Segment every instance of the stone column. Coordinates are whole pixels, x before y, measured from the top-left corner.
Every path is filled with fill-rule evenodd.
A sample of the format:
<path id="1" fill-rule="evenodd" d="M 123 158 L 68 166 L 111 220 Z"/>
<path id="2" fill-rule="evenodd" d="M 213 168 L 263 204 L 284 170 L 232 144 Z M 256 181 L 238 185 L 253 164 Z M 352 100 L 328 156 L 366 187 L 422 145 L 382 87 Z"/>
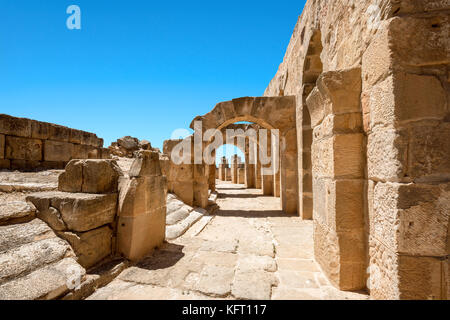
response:
<path id="1" fill-rule="evenodd" d="M 270 171 L 268 169 L 272 166 L 272 162 L 268 164 L 261 164 L 261 187 L 264 195 L 274 195 L 274 186 L 273 171 L 268 172 Z M 267 152 L 267 156 L 271 157 L 271 152 L 272 148 L 271 143 L 271 137 L 270 130 L 266 130 L 268 131 L 267 138 L 267 146 L 264 148 L 267 150 L 261 149 L 260 150 L 260 154 L 265 151 Z"/>
<path id="2" fill-rule="evenodd" d="M 366 257 L 364 219 L 365 206 L 364 199 L 365 182 L 364 178 L 365 168 L 364 152 L 365 148 L 365 138 L 362 132 L 362 117 L 360 105 L 361 85 L 361 72 L 359 68 L 323 73 L 319 78 L 315 87 L 307 100 L 314 132 L 312 148 L 312 159 L 314 216 L 314 235 L 315 257 L 332 284 L 343 290 L 358 290 L 366 287 Z"/>
<path id="3" fill-rule="evenodd" d="M 450 299 L 449 278 L 450 150 L 449 91 L 448 19 L 437 10 L 425 16 L 420 14 L 397 17 L 383 24 L 363 56 L 362 69 L 363 88 L 362 103 L 364 129 L 368 136 L 367 154 L 368 188 L 370 279 L 370 294 L 373 299 Z"/>
<path id="4" fill-rule="evenodd" d="M 255 172 L 255 188 L 258 189 L 262 189 L 261 167 L 261 165 L 259 152 L 259 148 L 257 144 L 255 144 L 255 155 L 256 159 Z"/>
<path id="5" fill-rule="evenodd" d="M 245 151 L 245 184 L 246 188 L 255 188 L 255 164 L 250 162 L 250 148 L 252 147 L 252 143 L 250 143 L 249 138 L 246 138 Z"/>
<path id="6" fill-rule="evenodd" d="M 231 176 L 232 180 L 231 180 L 233 184 L 237 184 L 238 182 L 238 168 L 240 160 L 238 156 L 237 155 L 233 155 L 232 157 L 231 164 Z"/>
<path id="7" fill-rule="evenodd" d="M 280 194 L 282 206 L 282 209 L 285 213 L 293 215 L 298 215 L 298 183 L 297 179 L 298 173 L 298 158 L 296 138 L 297 140 L 296 128 L 291 129 L 282 133 L 280 151 L 281 154 L 280 159 L 280 187 L 281 189 Z"/>
<path id="8" fill-rule="evenodd" d="M 276 197 L 280 197 L 281 195 L 281 181 L 280 158 L 280 154 L 278 153 L 277 155 L 273 154 L 273 160 L 276 164 L 274 167 L 274 180 L 273 178 L 274 183 L 273 188 L 274 188 L 273 195 Z"/>
<path id="9" fill-rule="evenodd" d="M 226 170 L 228 167 L 228 165 L 226 157 L 222 157 L 221 162 L 219 165 L 219 179 L 223 181 L 226 181 Z"/>

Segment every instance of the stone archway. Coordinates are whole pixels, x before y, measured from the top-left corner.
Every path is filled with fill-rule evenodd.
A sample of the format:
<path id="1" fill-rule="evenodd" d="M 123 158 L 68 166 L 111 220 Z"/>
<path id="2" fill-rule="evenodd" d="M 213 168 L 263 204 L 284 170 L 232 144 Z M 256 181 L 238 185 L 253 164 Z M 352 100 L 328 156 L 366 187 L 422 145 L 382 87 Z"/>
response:
<path id="1" fill-rule="evenodd" d="M 297 155 L 296 130 L 295 119 L 295 108 L 296 104 L 294 96 L 286 96 L 282 97 L 246 97 L 224 102 L 217 104 L 213 110 L 205 115 L 196 117 L 191 124 L 191 128 L 194 129 L 194 123 L 201 120 L 203 132 L 209 129 L 221 130 L 231 124 L 242 121 L 253 122 L 266 129 L 278 129 L 280 142 L 280 194 L 283 211 L 289 214 L 298 214 Z"/>

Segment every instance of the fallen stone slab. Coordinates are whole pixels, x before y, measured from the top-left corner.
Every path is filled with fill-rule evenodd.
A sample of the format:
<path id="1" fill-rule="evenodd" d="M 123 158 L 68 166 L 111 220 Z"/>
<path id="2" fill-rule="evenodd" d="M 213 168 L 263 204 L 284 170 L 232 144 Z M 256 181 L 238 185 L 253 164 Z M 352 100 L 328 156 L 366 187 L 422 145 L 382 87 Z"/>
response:
<path id="1" fill-rule="evenodd" d="M 33 205 L 23 201 L 12 201 L 14 202 L 2 203 L 0 205 L 0 226 L 3 225 L 16 223 L 20 223 L 29 221 L 33 219 L 35 215 L 36 209 Z"/>
<path id="2" fill-rule="evenodd" d="M 95 229 L 101 226 L 112 223 L 116 214 L 117 202 L 117 194 L 96 194 L 76 193 L 54 192 L 48 192 L 44 193 L 38 193 L 30 195 L 26 199 L 34 204 L 37 209 L 37 214 L 41 217 L 53 227 L 52 220 L 48 217 L 60 214 L 60 218 L 64 223 L 67 230 L 79 232 L 83 232 Z M 62 231 L 60 226 L 57 230 Z M 53 208 L 57 210 L 49 210 Z M 40 213 L 47 213 L 47 215 L 43 214 Z"/>
<path id="3" fill-rule="evenodd" d="M 86 271 L 72 258 L 66 258 L 53 264 L 47 265 L 28 274 L 20 278 L 15 279 L 0 285 L 0 300 L 48 300 L 55 299 L 66 293 L 84 279 Z"/>

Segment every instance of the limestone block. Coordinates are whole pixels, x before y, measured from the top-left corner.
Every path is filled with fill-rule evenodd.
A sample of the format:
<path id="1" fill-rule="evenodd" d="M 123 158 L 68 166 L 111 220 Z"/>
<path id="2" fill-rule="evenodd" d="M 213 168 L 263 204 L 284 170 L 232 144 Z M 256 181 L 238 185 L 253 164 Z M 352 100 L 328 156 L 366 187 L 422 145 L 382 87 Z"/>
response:
<path id="1" fill-rule="evenodd" d="M 396 125 L 412 120 L 431 119 L 440 119 L 444 117 L 446 113 L 446 98 L 444 89 L 439 81 L 436 77 L 432 76 L 417 75 L 400 72 L 395 73 L 373 87 L 368 93 L 368 106 L 370 110 L 370 129 L 377 125 Z"/>
<path id="2" fill-rule="evenodd" d="M 37 139 L 32 139 L 7 136 L 5 140 L 6 144 L 5 149 L 5 157 L 8 159 L 28 160 L 37 161 L 42 161 L 42 141 Z"/>
<path id="3" fill-rule="evenodd" d="M 49 139 L 51 140 L 63 142 L 69 142 L 71 133 L 71 129 L 66 127 L 54 124 L 49 124 Z"/>
<path id="4" fill-rule="evenodd" d="M 369 214 L 371 235 L 390 247 L 393 252 L 411 255 L 434 256 L 444 256 L 448 254 L 448 245 L 447 241 L 450 209 L 450 184 L 434 185 L 405 184 L 391 183 L 377 183 L 374 190 L 372 208 Z"/>
<path id="5" fill-rule="evenodd" d="M 56 236 L 46 223 L 38 219 L 34 219 L 27 223 L 22 223 L 3 226 L 0 226 L 0 252 L 4 252 L 14 250 L 26 244 L 34 242 L 38 239 L 43 240 L 45 239 L 56 238 Z"/>
<path id="6" fill-rule="evenodd" d="M 194 191 L 193 182 L 191 181 L 176 181 L 173 185 L 173 193 L 177 195 L 184 203 L 190 206 L 194 206 Z"/>
<path id="7" fill-rule="evenodd" d="M 4 159 L 5 155 L 5 135 L 1 134 L 0 135 L 0 159 Z"/>
<path id="8" fill-rule="evenodd" d="M 450 57 L 448 53 L 448 35 L 450 31 L 449 16 L 446 14 L 434 14 L 436 15 L 407 17 L 395 17 L 389 21 L 389 28 L 390 42 L 395 61 L 410 66 L 426 66 L 442 64 L 448 64 L 450 61 Z"/>
<path id="9" fill-rule="evenodd" d="M 0 133 L 2 134 L 14 136 L 27 138 L 31 137 L 31 123 L 29 119 L 12 117 L 4 114 L 0 114 Z"/>
<path id="10" fill-rule="evenodd" d="M 71 192 L 76 193 L 82 191 L 83 179 L 83 160 L 71 160 L 67 165 L 64 172 L 59 175 L 58 182 L 58 190 L 64 192 Z"/>
<path id="11" fill-rule="evenodd" d="M 321 75 L 317 81 L 317 86 L 318 88 L 330 103 L 324 105 L 325 109 L 325 115 L 347 113 L 360 112 L 361 79 L 361 68 L 352 68 L 344 70 L 325 72 L 321 74 Z"/>
<path id="12" fill-rule="evenodd" d="M 161 171 L 159 157 L 159 153 L 152 151 L 140 151 L 137 156 L 133 162 L 129 172 L 129 176 L 132 177 L 155 176 L 159 176 L 162 174 Z"/>
<path id="13" fill-rule="evenodd" d="M 112 230 L 107 226 L 106 226 L 90 231 L 81 233 L 63 232 L 59 232 L 58 235 L 70 243 L 77 257 L 77 262 L 83 267 L 87 269 L 93 266 L 105 258 L 111 255 L 112 249 Z"/>
<path id="14" fill-rule="evenodd" d="M 117 247 L 118 253 L 131 260 L 136 261 L 151 253 L 155 248 L 161 246 L 165 238 L 166 218 L 166 207 L 164 206 L 136 216 L 120 216 L 118 220 L 117 239 Z"/>
<path id="15" fill-rule="evenodd" d="M 74 145 L 72 143 L 56 141 L 46 140 L 44 143 L 44 161 L 70 161 L 74 152 L 73 149 Z"/>
<path id="16" fill-rule="evenodd" d="M 48 123 L 38 121 L 34 120 L 30 120 L 31 124 L 31 137 L 35 139 L 47 140 L 49 138 L 50 134 L 50 124 Z"/>
<path id="17" fill-rule="evenodd" d="M 355 113 L 336 114 L 331 114 L 325 117 L 322 123 L 314 128 L 314 139 L 319 140 L 330 137 L 335 134 L 343 134 L 358 133 L 362 132 L 362 117 L 360 111 Z M 308 135 L 312 134 L 311 130 L 303 130 L 303 140 L 305 145 L 311 145 L 313 139 Z"/>
<path id="18" fill-rule="evenodd" d="M 400 3 L 401 7 L 400 12 L 405 13 L 430 12 L 440 10 L 446 10 L 450 9 L 450 4 L 448 1 L 436 0 L 403 0 Z"/>
<path id="19" fill-rule="evenodd" d="M 83 160 L 83 183 L 81 188 L 83 193 L 113 193 L 117 192 L 118 188 L 118 180 L 123 174 L 120 168 L 117 164 L 115 160 L 100 160 L 91 159 L 87 160 Z"/>
<path id="20" fill-rule="evenodd" d="M 48 265 L 22 277 L 0 285 L 0 299 L 5 300 L 50 300 L 55 299 L 69 291 L 68 285 L 72 286 L 71 280 L 78 280 L 73 276 L 76 275 L 80 280 L 84 279 L 86 272 L 73 258 L 66 258 L 53 264 Z"/>
<path id="21" fill-rule="evenodd" d="M 53 192 L 35 193 L 27 197 L 27 201 L 32 202 L 36 207 L 38 212 L 49 210 L 50 206 L 58 210 L 53 213 L 60 212 L 62 220 L 69 230 L 80 232 L 88 231 L 113 222 L 116 214 L 117 200 L 117 194 L 97 194 L 75 193 Z"/>
<path id="22" fill-rule="evenodd" d="M 9 159 L 0 159 L 0 169 L 10 169 L 11 164 Z"/>
<path id="23" fill-rule="evenodd" d="M 34 218 L 36 209 L 32 204 L 27 203 L 23 201 L 12 201 L 14 202 L 0 203 L 0 225 L 9 224 L 28 221 Z"/>
<path id="24" fill-rule="evenodd" d="M 387 181 L 400 181 L 405 175 L 407 168 L 406 168 L 408 148 L 408 142 L 407 133 L 405 130 L 385 129 L 379 128 L 371 133 L 368 138 L 367 151 L 367 169 L 369 179 Z"/>
<path id="25" fill-rule="evenodd" d="M 316 261 L 320 264 L 330 282 L 341 290 L 358 290 L 365 288 L 364 244 L 362 232 L 351 232 L 337 233 L 315 222 L 314 225 L 314 253 Z"/>
<path id="26" fill-rule="evenodd" d="M 364 138 L 363 134 L 339 134 L 325 139 L 313 142 L 312 151 L 312 159 L 313 165 L 312 170 L 314 177 L 347 178 L 360 178 L 364 176 L 364 157 L 363 153 L 364 147 Z"/>
<path id="27" fill-rule="evenodd" d="M 426 181 L 446 181 L 450 176 L 450 122 L 445 122 L 438 125 L 413 126 L 409 131 L 408 166 L 407 172 L 408 176 L 419 182 Z"/>
<path id="28" fill-rule="evenodd" d="M 0 260 L 3 267 L 0 271 L 0 284 L 14 279 L 23 274 L 29 273 L 47 264 L 55 262 L 64 258 L 70 251 L 69 245 L 64 240 L 54 237 L 27 243 L 15 248 L 0 253 Z"/>
<path id="29" fill-rule="evenodd" d="M 120 186 L 119 215 L 128 217 L 141 215 L 166 205 L 166 199 L 165 188 L 166 180 L 164 176 L 157 176 L 153 177 L 143 177 L 130 179 Z"/>
<path id="30" fill-rule="evenodd" d="M 82 144 L 83 140 L 83 136 L 84 132 L 80 130 L 72 129 L 70 129 L 70 133 L 69 142 L 76 144 Z"/>
<path id="31" fill-rule="evenodd" d="M 321 123 L 321 122 L 326 115 L 326 109 L 325 105 L 331 103 L 319 90 L 316 86 L 314 88 L 308 97 L 306 102 L 309 112 L 311 119 L 311 126 L 314 127 Z"/>

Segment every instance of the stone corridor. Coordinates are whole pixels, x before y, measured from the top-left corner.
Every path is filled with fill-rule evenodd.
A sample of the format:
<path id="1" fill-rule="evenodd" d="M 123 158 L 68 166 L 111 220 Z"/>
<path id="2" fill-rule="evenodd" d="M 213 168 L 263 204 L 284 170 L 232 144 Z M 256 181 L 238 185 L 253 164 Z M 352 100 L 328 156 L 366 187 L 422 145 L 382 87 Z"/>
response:
<path id="1" fill-rule="evenodd" d="M 217 189 L 219 196 L 217 202 L 219 208 L 210 219 L 201 220 L 191 227 L 182 237 L 166 243 L 151 256 L 126 269 L 113 281 L 93 294 L 87 299 L 143 299 L 295 299 L 369 299 L 365 293 L 342 292 L 330 285 L 313 259 L 313 234 L 312 221 L 303 221 L 297 217 L 289 217 L 282 212 L 279 198 L 263 196 L 260 189 L 246 189 L 241 185 L 218 181 Z"/>

